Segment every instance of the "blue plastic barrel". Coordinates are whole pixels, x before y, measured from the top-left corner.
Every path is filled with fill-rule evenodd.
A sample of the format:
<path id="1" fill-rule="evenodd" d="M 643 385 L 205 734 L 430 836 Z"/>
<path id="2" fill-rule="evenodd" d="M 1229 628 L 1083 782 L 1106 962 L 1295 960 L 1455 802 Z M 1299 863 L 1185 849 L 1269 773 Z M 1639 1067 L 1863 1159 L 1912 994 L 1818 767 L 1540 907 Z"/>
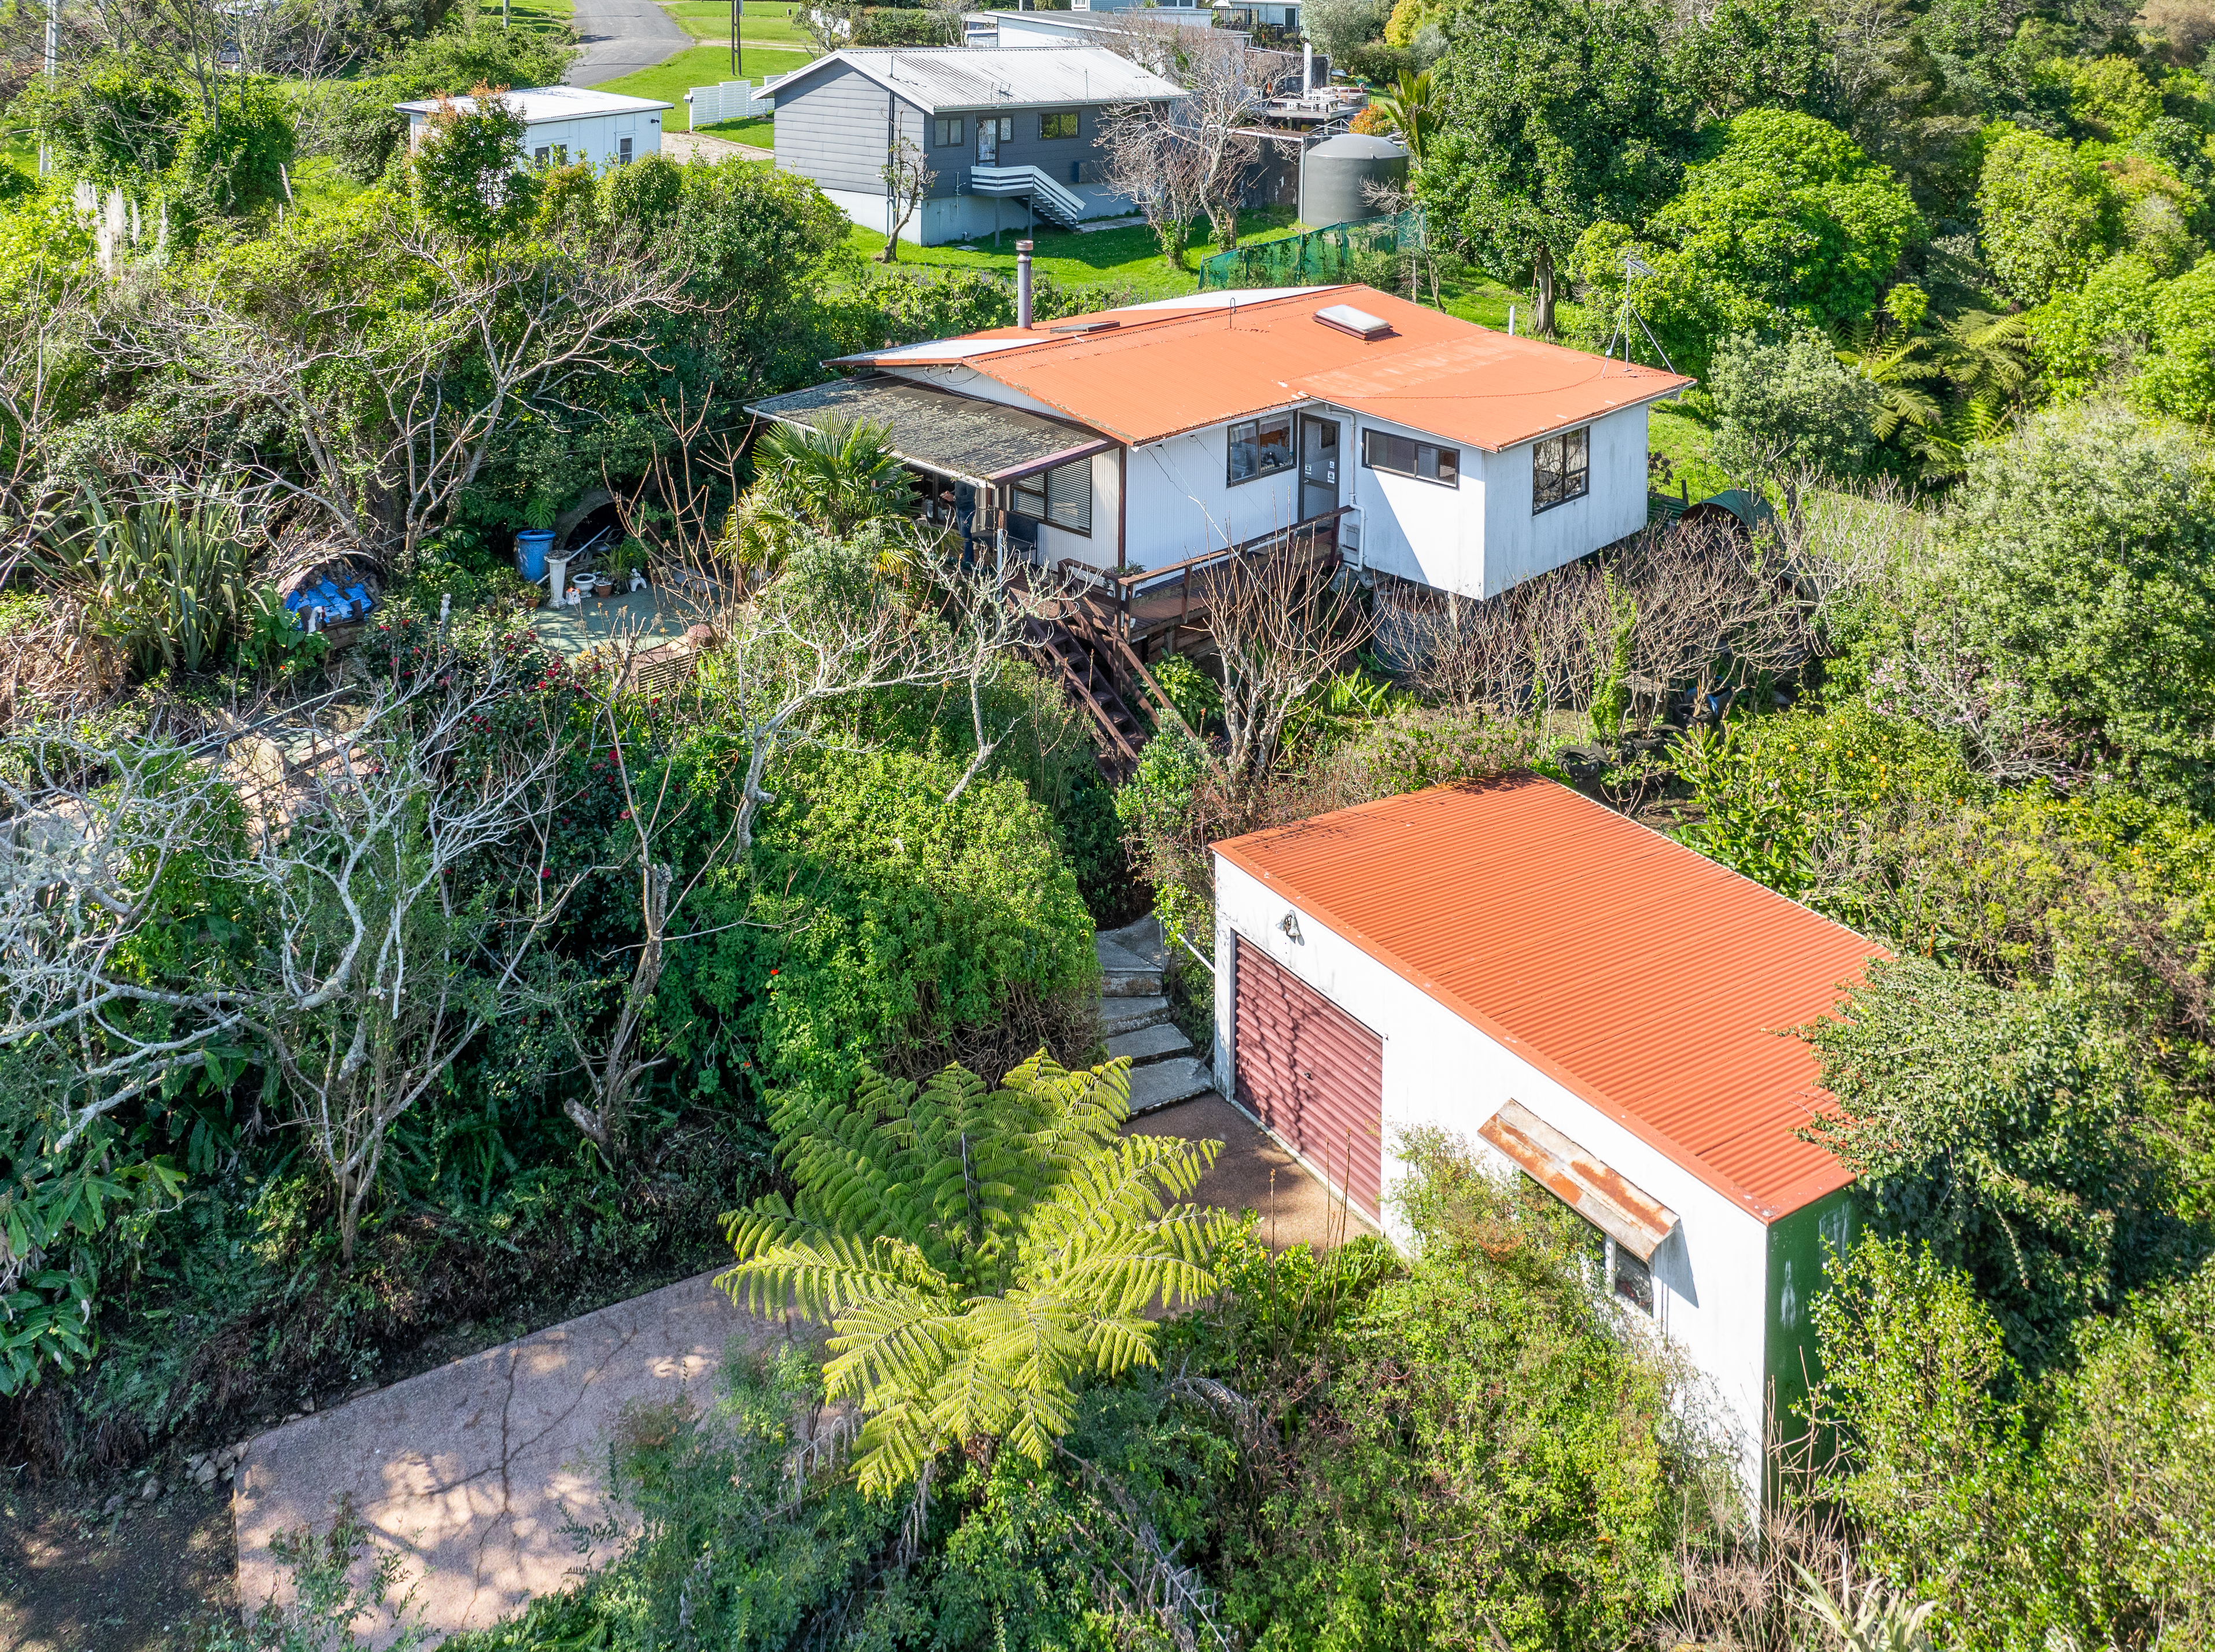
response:
<path id="1" fill-rule="evenodd" d="M 546 577 L 546 561 L 555 537 L 552 531 L 520 531 L 516 537 L 516 550 L 518 570 L 526 580 L 536 581 Z"/>

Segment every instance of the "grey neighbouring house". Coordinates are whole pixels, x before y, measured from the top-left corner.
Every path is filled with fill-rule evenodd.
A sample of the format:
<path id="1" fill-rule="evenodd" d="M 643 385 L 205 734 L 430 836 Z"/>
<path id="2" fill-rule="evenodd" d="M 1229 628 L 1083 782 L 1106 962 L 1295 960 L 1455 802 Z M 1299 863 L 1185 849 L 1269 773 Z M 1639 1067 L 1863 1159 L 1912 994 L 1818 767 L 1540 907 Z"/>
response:
<path id="1" fill-rule="evenodd" d="M 776 104 L 775 152 L 777 169 L 813 180 L 858 226 L 887 231 L 895 215 L 882 172 L 900 138 L 915 144 L 935 175 L 927 195 L 900 231 L 903 240 L 931 246 L 1028 226 L 1035 219 L 1065 226 L 1129 212 L 1132 203 L 1103 183 L 1102 120 L 1112 107 L 1133 103 L 1165 104 L 1184 95 L 1179 87 L 1101 46 L 1040 49 L 918 48 L 843 49 L 766 84 Z"/>

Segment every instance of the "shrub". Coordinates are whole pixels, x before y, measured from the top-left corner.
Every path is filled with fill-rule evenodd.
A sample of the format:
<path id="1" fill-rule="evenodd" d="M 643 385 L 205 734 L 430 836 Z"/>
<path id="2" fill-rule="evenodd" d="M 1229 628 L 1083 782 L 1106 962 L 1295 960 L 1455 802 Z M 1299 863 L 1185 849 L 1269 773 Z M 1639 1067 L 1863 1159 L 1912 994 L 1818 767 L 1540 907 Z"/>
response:
<path id="1" fill-rule="evenodd" d="M 1013 1018 L 1032 1049 L 1048 1029 L 1060 1044 L 1097 977 L 1089 916 L 1043 811 L 1012 777 L 981 777 L 948 804 L 960 764 L 904 752 L 825 753 L 800 756 L 771 781 L 780 801 L 763 815 L 751 868 L 701 910 L 701 939 L 673 947 L 655 1010 L 691 1092 L 703 1096 L 759 1094 L 763 1088 L 808 1087 L 822 1096 L 845 1093 L 871 1063 L 907 1072 Z"/>
<path id="2" fill-rule="evenodd" d="M 2215 481 L 2206 447 L 2186 433 L 2142 421 L 2116 408 L 2095 408 L 2039 416 L 2003 441 L 1977 449 L 1944 525 L 1945 573 L 1959 610 L 1960 642 L 1987 673 L 1987 692 L 2026 716 L 2076 734 L 2155 799 L 2183 804 L 2205 818 L 2215 811 Z"/>
<path id="3" fill-rule="evenodd" d="M 2137 1203 L 2143 1189 L 2126 1127 L 2141 1107 L 2135 1072 L 2111 1029 L 2089 1005 L 2064 989 L 2007 991 L 1917 959 L 1874 963 L 1867 984 L 1852 991 L 1838 1016 L 1803 1028 L 1840 1111 L 1815 1116 L 1809 1129 L 1854 1173 L 1879 1225 L 1969 1274 L 2021 1360 L 2043 1365 L 2066 1351 L 2068 1327 L 2081 1316 L 2113 1306 L 2132 1273 L 2144 1276 L 2148 1232 Z"/>

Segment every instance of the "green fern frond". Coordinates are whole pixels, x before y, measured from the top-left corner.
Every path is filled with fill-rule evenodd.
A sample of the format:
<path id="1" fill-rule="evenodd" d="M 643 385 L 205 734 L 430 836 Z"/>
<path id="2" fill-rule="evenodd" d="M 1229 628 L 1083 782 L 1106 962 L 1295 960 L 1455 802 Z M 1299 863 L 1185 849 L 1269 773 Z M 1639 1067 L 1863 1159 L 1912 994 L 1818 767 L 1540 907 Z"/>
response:
<path id="1" fill-rule="evenodd" d="M 912 1085 L 868 1073 L 844 1100 L 802 1091 L 780 1097 L 771 1113 L 795 1196 L 766 1199 L 725 1219 L 739 1262 L 717 1283 L 757 1311 L 795 1310 L 832 1326 L 825 1385 L 834 1397 L 860 1397 L 868 1418 L 856 1463 L 864 1486 L 890 1489 L 947 1442 L 995 1433 L 1039 1462 L 1073 1421 L 1077 1384 L 1089 1371 L 1115 1374 L 1153 1356 L 1151 1310 L 1192 1301 L 1213 1291 L 1212 1254 L 1239 1226 L 1236 1218 L 1184 1203 L 1215 1162 L 1221 1144 L 1120 1134 L 1129 1115 L 1129 1062 L 1072 1072 L 1040 1052 L 994 1087 L 956 1066 Z"/>

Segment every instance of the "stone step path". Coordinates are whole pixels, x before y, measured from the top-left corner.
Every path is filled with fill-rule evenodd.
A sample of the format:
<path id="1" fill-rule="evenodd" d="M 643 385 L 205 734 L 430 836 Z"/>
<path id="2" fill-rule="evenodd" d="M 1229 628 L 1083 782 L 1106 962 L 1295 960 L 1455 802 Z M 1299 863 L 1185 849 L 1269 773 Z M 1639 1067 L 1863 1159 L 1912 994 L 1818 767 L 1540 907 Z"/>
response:
<path id="1" fill-rule="evenodd" d="M 1134 1116 L 1184 1102 L 1214 1090 L 1212 1071 L 1171 1019 L 1169 1002 L 1163 993 L 1163 974 L 1169 952 L 1157 920 L 1150 915 L 1119 930 L 1095 932 L 1095 949 L 1102 971 L 1101 1012 L 1110 1057 L 1125 1057 L 1132 1061 L 1131 1111 Z"/>

